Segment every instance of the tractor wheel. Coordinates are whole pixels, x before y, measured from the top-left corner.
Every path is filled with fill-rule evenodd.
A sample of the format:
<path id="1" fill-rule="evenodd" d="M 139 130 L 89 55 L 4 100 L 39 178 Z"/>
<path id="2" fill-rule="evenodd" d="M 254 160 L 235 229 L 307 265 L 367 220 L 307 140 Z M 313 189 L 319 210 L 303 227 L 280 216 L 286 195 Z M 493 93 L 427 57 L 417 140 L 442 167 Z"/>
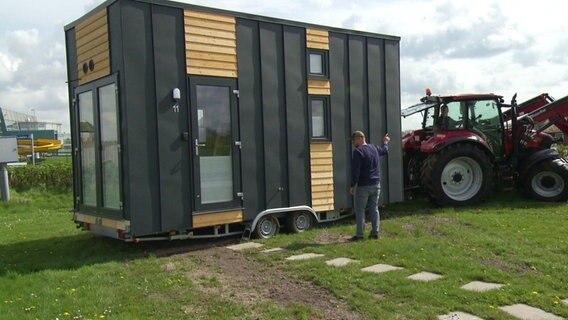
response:
<path id="1" fill-rule="evenodd" d="M 300 233 L 310 229 L 313 225 L 313 221 L 312 214 L 308 212 L 302 211 L 298 211 L 300 212 L 295 212 L 288 217 L 287 223 L 289 230 L 295 233 Z"/>
<path id="2" fill-rule="evenodd" d="M 439 152 L 431 155 L 424 161 L 421 173 L 421 178 L 422 184 L 426 193 L 432 202 L 439 205 L 446 205 L 457 206 L 472 205 L 481 202 L 489 192 L 492 186 L 493 168 L 489 158 L 485 152 L 474 146 L 462 144 L 457 144 L 443 149 Z"/>
<path id="3" fill-rule="evenodd" d="M 267 239 L 279 233 L 280 225 L 278 219 L 272 215 L 266 215 L 261 217 L 257 223 L 254 233 L 256 238 Z"/>
<path id="4" fill-rule="evenodd" d="M 527 173 L 523 180 L 523 190 L 526 195 L 537 200 L 555 202 L 568 200 L 568 163 L 560 159 L 548 159 L 534 165 Z"/>

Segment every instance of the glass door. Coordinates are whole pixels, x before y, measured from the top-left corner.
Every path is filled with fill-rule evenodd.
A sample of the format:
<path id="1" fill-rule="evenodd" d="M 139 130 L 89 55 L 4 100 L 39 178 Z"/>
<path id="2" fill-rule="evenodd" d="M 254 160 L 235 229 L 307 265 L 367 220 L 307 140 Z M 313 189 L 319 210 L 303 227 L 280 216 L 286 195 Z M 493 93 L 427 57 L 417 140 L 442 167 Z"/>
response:
<path id="1" fill-rule="evenodd" d="M 240 144 L 238 140 L 237 115 L 237 100 L 234 91 L 236 87 L 236 80 L 204 77 L 190 77 L 191 107 L 192 138 L 190 142 L 193 149 L 193 166 L 194 172 L 193 177 L 195 193 L 194 203 L 196 211 L 210 211 L 224 209 L 237 208 L 242 206 L 240 195 Z"/>

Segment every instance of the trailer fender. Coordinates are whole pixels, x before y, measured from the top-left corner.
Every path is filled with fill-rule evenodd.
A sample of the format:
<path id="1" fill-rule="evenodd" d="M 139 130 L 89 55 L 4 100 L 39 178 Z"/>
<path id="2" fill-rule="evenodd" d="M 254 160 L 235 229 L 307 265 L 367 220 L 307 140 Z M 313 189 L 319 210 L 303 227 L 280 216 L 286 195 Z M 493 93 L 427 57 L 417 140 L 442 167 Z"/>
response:
<path id="1" fill-rule="evenodd" d="M 536 152 L 523 161 L 519 167 L 519 171 L 518 169 L 520 179 L 522 182 L 522 179 L 531 167 L 540 162 L 546 159 L 550 159 L 561 158 L 557 150 L 553 149 L 545 149 Z"/>
<path id="2" fill-rule="evenodd" d="M 265 210 L 261 212 L 256 216 L 251 225 L 250 229 L 251 231 L 255 230 L 256 227 L 258 222 L 262 217 L 273 214 L 288 213 L 299 211 L 304 211 L 309 212 L 313 215 L 314 221 L 318 222 L 319 223 L 320 222 L 316 213 L 311 207 L 307 206 L 293 206 L 295 207 L 274 208 Z"/>

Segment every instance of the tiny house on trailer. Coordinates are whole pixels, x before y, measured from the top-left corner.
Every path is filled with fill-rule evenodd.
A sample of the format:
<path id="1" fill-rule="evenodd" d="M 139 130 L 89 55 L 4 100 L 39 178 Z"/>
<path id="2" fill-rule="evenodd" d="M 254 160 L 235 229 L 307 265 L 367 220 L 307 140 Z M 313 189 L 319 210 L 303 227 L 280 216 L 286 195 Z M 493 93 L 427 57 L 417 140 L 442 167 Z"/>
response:
<path id="1" fill-rule="evenodd" d="M 160 0 L 110 0 L 65 27 L 73 154 L 74 192 L 74 221 L 85 230 L 128 241 L 218 236 L 240 233 L 268 237 L 277 233 L 281 223 L 294 232 L 303 231 L 317 222 L 334 220 L 351 214 L 352 198 L 348 193 L 352 147 L 349 138 L 352 130 L 364 130 L 370 142 L 382 143 L 382 137 L 387 131 L 396 142 L 400 136 L 400 98 L 399 37 L 327 27 Z M 402 153 L 400 143 L 391 143 L 389 156 L 382 158 L 382 203 L 394 202 L 403 200 Z"/>

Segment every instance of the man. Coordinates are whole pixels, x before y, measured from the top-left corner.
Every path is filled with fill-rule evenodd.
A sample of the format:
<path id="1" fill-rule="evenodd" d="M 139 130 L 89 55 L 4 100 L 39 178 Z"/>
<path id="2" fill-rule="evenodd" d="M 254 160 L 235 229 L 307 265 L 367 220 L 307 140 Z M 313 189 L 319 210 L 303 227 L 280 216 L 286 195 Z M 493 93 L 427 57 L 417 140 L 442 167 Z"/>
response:
<path id="1" fill-rule="evenodd" d="M 448 106 L 444 104 L 440 107 L 439 128 L 443 130 L 447 130 L 456 129 L 456 128 L 460 123 L 451 118 L 448 114 L 449 108 L 448 110 Z"/>
<path id="2" fill-rule="evenodd" d="M 364 132 L 359 131 L 354 131 L 351 136 L 352 144 L 355 148 L 353 152 L 351 167 L 351 183 L 350 192 L 354 197 L 354 204 L 356 216 L 356 235 L 350 240 L 355 241 L 362 240 L 364 236 L 365 220 L 365 210 L 368 204 L 371 216 L 371 230 L 369 238 L 374 239 L 378 239 L 379 231 L 379 216 L 378 203 L 380 191 L 380 172 L 379 157 L 388 153 L 388 145 L 390 138 L 387 133 L 383 138 L 383 145 L 366 144 Z"/>

